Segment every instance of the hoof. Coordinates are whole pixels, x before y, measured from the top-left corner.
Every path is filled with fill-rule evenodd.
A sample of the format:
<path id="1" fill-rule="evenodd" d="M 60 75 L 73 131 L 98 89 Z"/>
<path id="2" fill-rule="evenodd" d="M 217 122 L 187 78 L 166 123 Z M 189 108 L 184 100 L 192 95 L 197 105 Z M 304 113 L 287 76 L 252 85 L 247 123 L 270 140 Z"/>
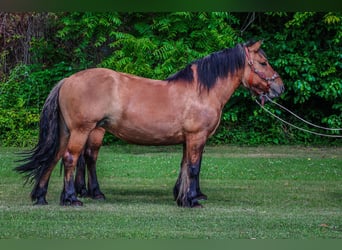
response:
<path id="1" fill-rule="evenodd" d="M 105 199 L 105 195 L 103 194 L 96 194 L 98 195 L 93 195 L 91 198 L 95 200 L 104 201 Z"/>
<path id="2" fill-rule="evenodd" d="M 203 194 L 201 191 L 197 191 L 198 193 L 194 198 L 194 199 L 201 200 L 207 200 L 207 195 Z M 179 194 L 179 188 L 176 184 L 173 190 L 173 192 L 174 200 L 177 201 Z"/>
<path id="3" fill-rule="evenodd" d="M 39 206 L 44 205 L 48 205 L 48 203 L 45 198 L 45 197 L 42 198 L 36 199 L 38 200 L 34 203 L 32 204 L 34 205 L 38 205 Z"/>
<path id="4" fill-rule="evenodd" d="M 94 200 L 105 200 L 105 195 L 99 190 L 101 189 L 95 189 L 91 191 L 91 190 L 88 191 L 87 196 L 88 197 Z"/>
<path id="5" fill-rule="evenodd" d="M 60 199 L 60 205 L 63 206 L 83 206 L 83 202 L 82 202 L 76 198 L 76 194 L 75 193 L 69 194 L 67 194 L 63 191 L 62 191 Z"/>
<path id="6" fill-rule="evenodd" d="M 71 206 L 76 207 L 83 206 L 83 202 L 82 202 L 79 200 L 75 200 L 71 201 L 61 201 L 60 205 L 63 206 Z"/>
<path id="7" fill-rule="evenodd" d="M 207 200 L 207 195 L 203 194 L 204 193 L 199 193 L 195 198 L 198 200 Z"/>
<path id="8" fill-rule="evenodd" d="M 197 198 L 195 198 L 191 200 L 185 200 L 187 201 L 177 199 L 176 201 L 178 206 L 182 207 L 193 208 L 203 208 L 203 206 L 199 203 Z"/>
<path id="9" fill-rule="evenodd" d="M 82 188 L 81 190 L 77 191 L 77 194 L 78 196 L 84 198 L 82 197 L 87 197 L 88 196 L 88 192 L 86 188 Z"/>
<path id="10" fill-rule="evenodd" d="M 71 203 L 71 206 L 76 206 L 74 207 L 83 206 L 83 202 L 82 202 L 78 200 L 74 201 Z"/>
<path id="11" fill-rule="evenodd" d="M 203 208 L 203 204 L 202 206 L 198 201 L 197 201 L 193 202 L 193 203 L 191 207 L 192 208 Z"/>

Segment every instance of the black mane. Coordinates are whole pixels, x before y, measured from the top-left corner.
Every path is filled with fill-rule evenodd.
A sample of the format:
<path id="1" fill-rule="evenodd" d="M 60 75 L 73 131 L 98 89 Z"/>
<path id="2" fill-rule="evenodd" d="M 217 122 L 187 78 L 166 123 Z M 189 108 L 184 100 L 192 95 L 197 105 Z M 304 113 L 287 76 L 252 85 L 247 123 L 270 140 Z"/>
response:
<path id="1" fill-rule="evenodd" d="M 244 67 L 245 63 L 245 54 L 242 45 L 238 44 L 235 48 L 228 48 L 211 54 L 201 59 L 196 60 L 188 65 L 182 70 L 171 76 L 166 79 L 168 82 L 179 80 L 183 80 L 189 82 L 193 82 L 194 78 L 192 69 L 191 68 L 192 65 L 196 65 L 197 67 L 198 80 L 201 86 L 209 90 L 214 86 L 218 78 L 224 78 L 238 70 Z"/>

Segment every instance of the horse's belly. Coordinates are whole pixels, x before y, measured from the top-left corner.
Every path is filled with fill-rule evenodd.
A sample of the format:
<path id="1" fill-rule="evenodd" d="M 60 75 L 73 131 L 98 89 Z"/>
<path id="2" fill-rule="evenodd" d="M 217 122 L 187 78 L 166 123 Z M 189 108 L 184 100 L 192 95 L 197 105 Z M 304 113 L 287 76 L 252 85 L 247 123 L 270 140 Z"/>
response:
<path id="1" fill-rule="evenodd" d="M 170 145 L 182 143 L 184 141 L 184 137 L 183 133 L 181 129 L 177 129 L 169 125 L 154 123 L 152 123 L 147 126 L 137 126 L 133 124 L 123 124 L 120 126 L 116 126 L 108 129 L 110 132 L 119 138 L 128 142 L 136 144 L 149 145 Z"/>

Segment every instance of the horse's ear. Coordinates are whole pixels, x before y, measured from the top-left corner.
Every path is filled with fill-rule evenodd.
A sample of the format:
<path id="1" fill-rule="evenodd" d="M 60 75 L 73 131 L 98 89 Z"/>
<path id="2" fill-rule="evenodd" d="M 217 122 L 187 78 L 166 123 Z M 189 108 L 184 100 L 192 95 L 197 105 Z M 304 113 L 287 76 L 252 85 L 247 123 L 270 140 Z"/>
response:
<path id="1" fill-rule="evenodd" d="M 257 52 L 260 48 L 263 41 L 261 40 L 258 41 L 254 43 L 254 44 L 249 47 L 249 51 Z"/>

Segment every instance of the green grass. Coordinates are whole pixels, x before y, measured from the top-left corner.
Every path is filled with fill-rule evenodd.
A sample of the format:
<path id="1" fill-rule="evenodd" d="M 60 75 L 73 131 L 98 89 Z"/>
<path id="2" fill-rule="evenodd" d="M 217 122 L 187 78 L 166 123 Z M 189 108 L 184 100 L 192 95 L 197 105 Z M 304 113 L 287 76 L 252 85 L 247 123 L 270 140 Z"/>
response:
<path id="1" fill-rule="evenodd" d="M 23 239 L 118 239 L 179 239 L 186 238 L 207 239 L 300 239 L 333 238 L 342 239 L 342 148 L 321 148 L 280 146 L 276 147 L 239 147 L 227 146 L 207 147 L 202 164 L 201 181 L 202 191 L 208 195 L 208 201 L 203 202 L 204 209 L 187 209 L 177 207 L 173 200 L 172 189 L 178 174 L 181 151 L 181 147 L 143 147 L 127 145 L 123 146 L 102 147 L 98 163 L 98 174 L 101 187 L 107 198 L 104 202 L 83 199 L 84 207 L 59 207 L 59 197 L 62 187 L 62 179 L 59 175 L 59 166 L 57 166 L 52 176 L 47 197 L 49 206 L 32 206 L 29 196 L 31 186 L 23 186 L 23 178 L 12 170 L 18 157 L 15 153 L 23 150 L 14 148 L 0 148 L 0 239 Z"/>

